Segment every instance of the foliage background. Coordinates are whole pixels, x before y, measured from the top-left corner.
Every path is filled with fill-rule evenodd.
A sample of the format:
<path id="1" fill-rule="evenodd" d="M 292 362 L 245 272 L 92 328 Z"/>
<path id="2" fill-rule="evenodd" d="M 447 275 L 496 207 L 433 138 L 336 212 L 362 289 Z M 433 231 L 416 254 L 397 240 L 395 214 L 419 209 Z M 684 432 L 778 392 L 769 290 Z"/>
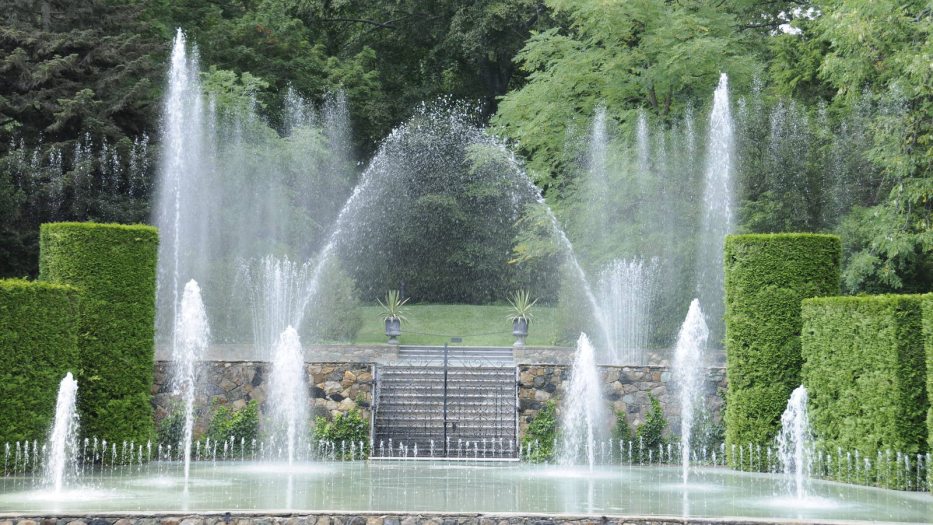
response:
<path id="1" fill-rule="evenodd" d="M 670 145 L 692 118 L 698 133 L 719 73 L 729 73 L 739 128 L 739 229 L 743 232 L 809 231 L 839 233 L 843 239 L 843 288 L 846 293 L 920 292 L 932 289 L 933 213 L 933 13 L 923 0 L 722 1 L 483 0 L 476 2 L 405 0 L 389 3 L 313 0 L 19 0 L 4 10 L 0 29 L 0 277 L 36 275 L 39 224 L 50 220 L 149 221 L 166 56 L 176 26 L 198 44 L 210 91 L 216 92 L 231 84 L 247 85 L 269 131 L 283 130 L 288 87 L 317 104 L 339 90 L 349 103 L 353 155 L 365 161 L 389 132 L 412 115 L 420 103 L 445 95 L 477 104 L 479 120 L 513 142 L 549 201 L 592 266 L 611 257 L 645 233 L 620 227 L 608 233 L 608 243 L 587 245 L 582 234 L 592 228 L 586 212 L 591 201 L 580 160 L 596 106 L 603 105 L 614 129 L 613 147 L 621 155 L 630 150 L 640 115 Z M 694 178 L 666 181 L 664 214 L 689 224 Z M 633 205 L 624 175 L 605 192 L 620 210 Z M 358 168 L 331 179 L 338 204 L 356 180 Z M 648 237 L 654 245 L 682 246 L 679 239 Z M 684 246 L 673 255 L 688 261 L 692 253 Z M 220 106 L 236 102 L 218 97 Z"/>

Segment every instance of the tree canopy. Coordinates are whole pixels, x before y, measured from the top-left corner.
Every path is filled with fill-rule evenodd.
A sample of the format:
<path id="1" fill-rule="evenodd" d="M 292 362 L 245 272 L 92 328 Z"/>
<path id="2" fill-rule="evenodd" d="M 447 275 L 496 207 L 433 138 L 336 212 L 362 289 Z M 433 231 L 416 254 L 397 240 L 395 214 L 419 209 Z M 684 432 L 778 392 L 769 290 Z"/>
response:
<path id="1" fill-rule="evenodd" d="M 843 286 L 846 292 L 927 291 L 933 287 L 933 67 L 933 10 L 925 0 L 821 0 L 815 1 L 517 0 L 368 2 L 320 0 L 20 0 L 8 5 L 0 20 L 0 276 L 35 274 L 38 224 L 50 220 L 148 221 L 159 148 L 159 114 L 169 43 L 179 26 L 198 47 L 206 87 L 221 104 L 254 104 L 270 132 L 286 136 L 288 92 L 321 106 L 338 93 L 348 101 L 352 151 L 362 167 L 378 150 L 385 136 L 441 96 L 478 106 L 477 118 L 523 157 L 530 174 L 592 267 L 638 245 L 676 244 L 675 236 L 618 225 L 636 212 L 678 225 L 695 221 L 698 184 L 690 158 L 702 158 L 705 118 L 719 74 L 728 73 L 736 121 L 738 230 L 746 232 L 799 231 L 836 232 L 844 239 Z M 587 181 L 588 137 L 598 108 L 605 112 L 612 152 L 608 161 L 621 170 L 602 192 Z M 475 188 L 457 173 L 426 192 L 418 206 L 444 207 L 455 220 L 463 202 L 457 187 L 481 193 L 497 188 Z M 674 151 L 667 159 L 648 158 L 649 172 L 677 174 L 634 191 L 641 136 L 653 151 Z M 517 228 L 526 238 L 511 241 L 512 261 L 535 259 L 534 228 Z M 606 201 L 609 212 L 601 249 L 583 235 L 601 223 L 592 203 Z M 668 199 L 664 211 L 646 209 L 647 196 Z M 333 187 L 353 184 L 361 169 L 350 175 L 341 172 Z M 481 231 L 489 217 L 465 218 L 471 231 Z M 525 226 L 541 219 L 532 214 L 520 219 Z M 453 258 L 485 257 L 464 252 Z"/>

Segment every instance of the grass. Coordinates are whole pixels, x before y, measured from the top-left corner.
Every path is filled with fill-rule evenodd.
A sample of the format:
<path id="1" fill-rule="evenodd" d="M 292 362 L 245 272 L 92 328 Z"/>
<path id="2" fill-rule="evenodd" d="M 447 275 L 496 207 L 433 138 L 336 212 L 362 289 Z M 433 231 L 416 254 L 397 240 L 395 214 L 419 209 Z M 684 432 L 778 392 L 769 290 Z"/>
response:
<path id="1" fill-rule="evenodd" d="M 402 325 L 401 345 L 441 345 L 452 337 L 462 337 L 463 341 L 455 345 L 474 346 L 510 346 L 514 341 L 511 331 L 511 322 L 506 317 L 513 308 L 509 306 L 465 305 L 405 305 L 404 315 L 409 321 Z M 530 346 L 551 346 L 556 336 L 555 323 L 555 308 L 535 306 L 532 311 L 533 318 L 530 324 L 526 344 Z M 361 306 L 364 323 L 354 342 L 361 344 L 383 343 L 387 340 L 381 306 Z"/>

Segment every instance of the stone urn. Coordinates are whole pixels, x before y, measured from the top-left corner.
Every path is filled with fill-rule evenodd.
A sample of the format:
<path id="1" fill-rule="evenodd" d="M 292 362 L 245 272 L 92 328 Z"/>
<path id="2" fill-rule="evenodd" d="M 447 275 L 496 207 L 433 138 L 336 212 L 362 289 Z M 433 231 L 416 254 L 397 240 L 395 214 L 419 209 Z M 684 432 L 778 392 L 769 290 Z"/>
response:
<path id="1" fill-rule="evenodd" d="M 528 319 L 523 317 L 518 317 L 513 320 L 513 335 L 516 339 L 513 345 L 515 347 L 525 347 L 525 340 L 528 334 Z"/>
<path id="2" fill-rule="evenodd" d="M 388 338 L 388 344 L 393 345 L 399 345 L 398 335 L 399 337 L 401 334 L 401 320 L 396 317 L 393 317 L 385 319 L 385 333 Z"/>

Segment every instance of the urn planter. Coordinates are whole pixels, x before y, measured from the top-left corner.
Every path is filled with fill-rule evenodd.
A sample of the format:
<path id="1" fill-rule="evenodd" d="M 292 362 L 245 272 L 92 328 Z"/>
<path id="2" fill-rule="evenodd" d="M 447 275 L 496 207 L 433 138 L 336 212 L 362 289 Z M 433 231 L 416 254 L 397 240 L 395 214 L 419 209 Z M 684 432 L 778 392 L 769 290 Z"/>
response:
<path id="1" fill-rule="evenodd" d="M 513 335 L 516 339 L 513 345 L 515 347 L 525 347 L 525 340 L 528 334 L 528 320 L 524 318 L 517 318 L 513 320 Z"/>
<path id="2" fill-rule="evenodd" d="M 398 336 L 402 335 L 400 330 L 401 320 L 398 318 L 389 318 L 385 320 L 385 333 L 388 338 L 388 344 L 395 345 L 399 344 Z"/>

